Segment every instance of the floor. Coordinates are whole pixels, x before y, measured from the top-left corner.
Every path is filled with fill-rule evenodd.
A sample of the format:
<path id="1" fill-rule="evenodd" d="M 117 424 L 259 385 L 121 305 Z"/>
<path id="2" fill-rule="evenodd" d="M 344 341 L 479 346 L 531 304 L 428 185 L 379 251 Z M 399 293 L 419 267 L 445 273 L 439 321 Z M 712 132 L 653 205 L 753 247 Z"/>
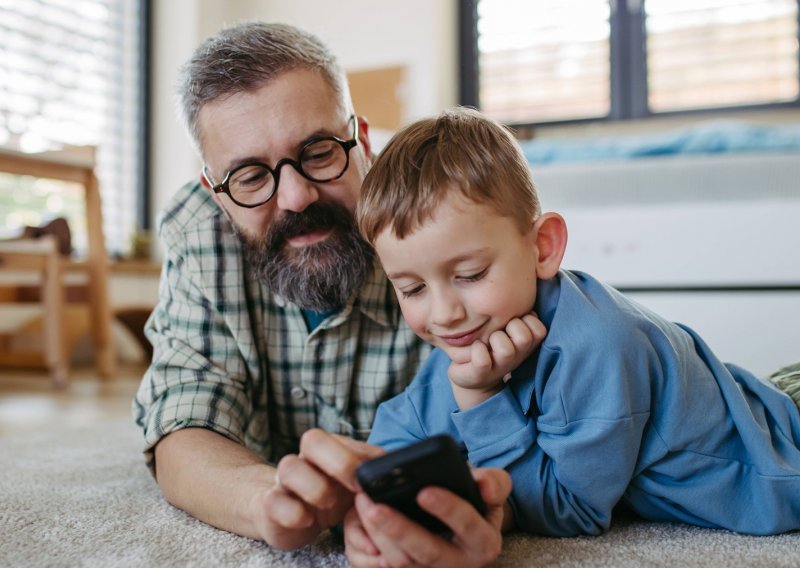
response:
<path id="1" fill-rule="evenodd" d="M 144 365 L 129 365 L 121 368 L 114 379 L 99 379 L 92 368 L 76 368 L 71 371 L 68 385 L 62 388 L 55 388 L 45 372 L 0 368 L 0 437 L 25 435 L 63 426 L 77 426 L 91 424 L 100 419 L 107 419 L 131 417 L 131 402 L 145 369 Z"/>

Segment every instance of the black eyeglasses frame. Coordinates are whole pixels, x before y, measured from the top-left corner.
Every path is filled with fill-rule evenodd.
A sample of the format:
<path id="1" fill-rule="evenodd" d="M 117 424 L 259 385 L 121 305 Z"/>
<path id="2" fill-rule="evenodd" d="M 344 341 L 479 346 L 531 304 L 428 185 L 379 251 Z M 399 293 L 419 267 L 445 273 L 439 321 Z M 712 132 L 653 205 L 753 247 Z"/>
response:
<path id="1" fill-rule="evenodd" d="M 298 152 L 298 159 L 284 158 L 278 161 L 273 168 L 262 162 L 256 161 L 246 162 L 227 172 L 223 180 L 215 185 L 204 163 L 202 170 L 202 174 L 210 186 L 210 190 L 217 194 L 224 193 L 238 206 L 246 208 L 254 208 L 270 201 L 277 192 L 281 168 L 288 163 L 304 178 L 316 183 L 328 183 L 342 177 L 349 167 L 350 150 L 359 145 L 358 134 L 358 117 L 353 113 L 347 121 L 353 121 L 353 138 L 349 140 L 343 140 L 335 136 L 325 136 L 315 137 L 307 141 Z M 319 142 L 328 140 L 338 143 L 344 150 L 346 159 L 342 171 L 334 177 L 323 179 L 316 179 L 306 173 L 303 169 L 301 163 L 301 158 L 308 147 Z M 273 189 L 265 199 L 257 203 L 247 204 L 242 203 L 235 199 L 229 188 L 229 181 L 234 174 L 245 167 L 257 166 L 265 168 L 273 176 L 274 182 Z"/>

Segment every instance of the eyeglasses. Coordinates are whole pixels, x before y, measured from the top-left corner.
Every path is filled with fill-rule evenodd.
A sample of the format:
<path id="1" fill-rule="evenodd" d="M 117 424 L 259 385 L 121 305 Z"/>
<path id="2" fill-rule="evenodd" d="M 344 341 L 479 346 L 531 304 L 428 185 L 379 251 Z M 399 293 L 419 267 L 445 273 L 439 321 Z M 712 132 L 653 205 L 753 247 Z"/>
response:
<path id="1" fill-rule="evenodd" d="M 215 193 L 226 193 L 234 203 L 242 207 L 251 208 L 264 204 L 274 196 L 278 187 L 281 168 L 285 165 L 290 165 L 304 178 L 317 183 L 331 182 L 341 177 L 349 166 L 349 151 L 358 144 L 358 118 L 352 114 L 348 121 L 353 121 L 353 139 L 345 141 L 334 136 L 320 137 L 309 140 L 300 150 L 297 160 L 286 158 L 279 160 L 273 168 L 261 162 L 251 162 L 243 164 L 228 172 L 221 183 L 215 185 L 204 164 L 202 173 Z"/>

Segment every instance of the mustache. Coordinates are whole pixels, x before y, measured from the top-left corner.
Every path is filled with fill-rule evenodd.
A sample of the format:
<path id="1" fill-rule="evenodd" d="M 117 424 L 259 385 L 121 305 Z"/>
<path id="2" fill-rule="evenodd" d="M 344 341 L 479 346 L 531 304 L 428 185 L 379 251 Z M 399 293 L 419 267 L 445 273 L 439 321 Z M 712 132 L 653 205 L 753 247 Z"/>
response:
<path id="1" fill-rule="evenodd" d="M 286 240 L 295 236 L 333 227 L 346 228 L 351 224 L 352 217 L 349 211 L 343 206 L 337 203 L 313 203 L 301 212 L 287 211 L 273 222 L 266 236 L 266 241 L 273 246 L 281 244 Z"/>

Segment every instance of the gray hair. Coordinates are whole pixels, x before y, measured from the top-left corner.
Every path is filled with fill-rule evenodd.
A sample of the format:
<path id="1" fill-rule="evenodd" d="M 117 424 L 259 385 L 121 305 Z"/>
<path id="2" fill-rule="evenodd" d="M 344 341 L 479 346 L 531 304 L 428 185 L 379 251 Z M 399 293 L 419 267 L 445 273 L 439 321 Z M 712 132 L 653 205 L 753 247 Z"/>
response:
<path id="1" fill-rule="evenodd" d="M 346 79 L 335 57 L 321 40 L 312 34 L 286 24 L 254 23 L 242 24 L 225 29 L 204 41 L 182 68 L 178 92 L 179 111 L 196 150 L 202 155 L 202 150 L 199 114 L 205 104 L 237 93 L 254 91 L 285 72 L 300 68 L 312 69 L 320 72 L 344 107 L 350 96 Z"/>

